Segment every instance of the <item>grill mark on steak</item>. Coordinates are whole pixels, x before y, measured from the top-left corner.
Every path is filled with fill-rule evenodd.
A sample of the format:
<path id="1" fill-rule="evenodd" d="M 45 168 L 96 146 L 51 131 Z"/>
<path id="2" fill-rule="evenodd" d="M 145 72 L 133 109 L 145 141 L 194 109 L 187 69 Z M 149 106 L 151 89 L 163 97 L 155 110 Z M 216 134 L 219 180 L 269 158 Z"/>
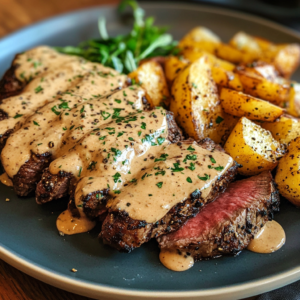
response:
<path id="1" fill-rule="evenodd" d="M 43 171 L 49 164 L 51 160 L 51 153 L 45 153 L 41 155 L 36 154 L 32 153 L 30 158 L 25 164 L 21 166 L 20 170 L 18 172 L 12 179 L 14 190 L 19 196 L 27 196 L 30 192 L 34 190 L 37 183 L 41 177 Z"/>
<path id="2" fill-rule="evenodd" d="M 109 211 L 107 216 L 103 223 L 100 235 L 104 242 L 105 243 L 110 245 L 121 251 L 130 252 L 135 248 L 139 247 L 144 243 L 148 241 L 152 238 L 178 230 L 189 218 L 196 216 L 203 207 L 206 204 L 213 201 L 217 196 L 225 190 L 230 182 L 233 181 L 237 172 L 238 165 L 234 164 L 224 175 L 217 179 L 213 186 L 209 195 L 204 200 L 201 196 L 201 193 L 193 192 L 189 198 L 173 207 L 164 217 L 155 223 L 148 224 L 144 221 L 134 220 L 124 211 Z M 208 139 L 203 145 L 204 146 L 211 147 L 214 142 Z"/>
<path id="3" fill-rule="evenodd" d="M 6 72 L 0 82 L 0 101 L 6 98 L 17 95 L 19 93 L 20 93 L 25 86 L 27 82 L 22 82 L 16 78 L 15 72 L 18 67 L 18 64 L 13 64 Z"/>
<path id="4" fill-rule="evenodd" d="M 279 194 L 272 179 L 270 172 L 264 172 L 259 175 L 232 183 L 224 193 L 214 202 L 206 206 L 195 218 L 191 219 L 182 227 L 177 232 L 157 238 L 161 249 L 176 249 L 180 251 L 188 252 L 197 260 L 213 258 L 228 254 L 235 255 L 247 247 L 249 243 L 254 236 L 266 222 L 273 219 L 273 213 L 279 210 Z"/>
<path id="5" fill-rule="evenodd" d="M 75 176 L 70 173 L 66 173 L 62 176 L 59 174 L 51 174 L 48 168 L 44 172 L 41 180 L 38 184 L 36 190 L 36 200 L 38 204 L 45 203 L 66 196 L 68 192 L 71 180 Z M 92 218 L 92 219 L 97 217 L 106 211 L 107 196 L 108 190 L 98 190 L 86 196 L 83 200 L 83 208 L 88 217 Z M 171 143 L 179 142 L 182 138 L 182 134 L 180 129 L 176 123 L 172 112 L 166 111 L 166 115 L 168 124 L 168 138 Z M 147 102 L 144 102 L 146 111 L 150 109 Z M 102 199 L 97 198 L 97 194 L 99 195 L 103 195 Z M 74 197 L 71 196 L 71 202 L 75 202 Z"/>

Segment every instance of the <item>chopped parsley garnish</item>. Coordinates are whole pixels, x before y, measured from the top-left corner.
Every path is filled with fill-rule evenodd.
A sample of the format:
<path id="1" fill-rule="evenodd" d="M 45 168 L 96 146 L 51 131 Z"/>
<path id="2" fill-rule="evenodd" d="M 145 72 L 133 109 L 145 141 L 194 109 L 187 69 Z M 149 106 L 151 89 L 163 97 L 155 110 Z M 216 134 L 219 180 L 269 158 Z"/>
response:
<path id="1" fill-rule="evenodd" d="M 129 181 L 133 183 L 137 182 L 137 179 L 133 178 L 133 179 Z"/>
<path id="2" fill-rule="evenodd" d="M 83 106 L 80 111 L 80 113 L 83 113 L 85 108 L 85 106 Z"/>
<path id="3" fill-rule="evenodd" d="M 119 104 L 121 103 L 121 100 L 119 99 L 115 99 L 113 100 Z"/>
<path id="4" fill-rule="evenodd" d="M 214 167 L 215 170 L 220 171 L 224 169 L 224 167 L 222 166 L 217 166 L 219 167 Z"/>
<path id="5" fill-rule="evenodd" d="M 205 175 L 204 173 L 205 177 L 200 177 L 198 174 L 197 176 L 200 180 L 204 181 L 208 181 L 206 180 L 210 179 L 210 175 L 206 174 Z"/>
<path id="6" fill-rule="evenodd" d="M 155 158 L 154 162 L 161 161 L 166 161 L 166 160 L 169 155 L 167 154 L 161 154 L 160 158 Z"/>
<path id="7" fill-rule="evenodd" d="M 211 156 L 210 155 L 210 160 L 212 163 L 216 163 L 216 160 Z"/>
<path id="8" fill-rule="evenodd" d="M 125 97 L 127 97 L 127 95 L 125 91 L 123 91 L 124 98 Z"/>
<path id="9" fill-rule="evenodd" d="M 185 162 L 188 160 L 193 160 L 193 161 L 197 160 L 197 155 L 193 154 L 195 155 L 192 155 L 189 154 L 185 156 L 187 157 L 182 161 Z"/>
<path id="10" fill-rule="evenodd" d="M 146 129 L 146 124 L 147 123 L 143 122 L 142 123 L 141 129 L 145 129 L 144 130 Z"/>
<path id="11" fill-rule="evenodd" d="M 190 183 L 192 183 L 192 179 L 189 177 L 187 177 L 186 181 Z"/>
<path id="12" fill-rule="evenodd" d="M 117 136 L 118 137 L 122 136 L 124 134 L 123 130 L 122 132 L 119 132 Z"/>
<path id="13" fill-rule="evenodd" d="M 195 164 L 194 163 L 190 163 L 190 166 L 187 168 L 193 171 L 195 170 Z"/>
<path id="14" fill-rule="evenodd" d="M 142 131 L 138 131 L 138 136 L 141 136 Z"/>
<path id="15" fill-rule="evenodd" d="M 61 128 L 65 131 L 67 130 L 67 127 L 65 127 Z"/>
<path id="16" fill-rule="evenodd" d="M 43 143 L 39 143 L 39 144 L 36 145 L 38 146 L 43 145 L 41 144 Z"/>
<path id="17" fill-rule="evenodd" d="M 173 166 L 174 164 L 174 168 L 171 168 L 172 172 L 180 172 L 184 170 L 184 168 L 179 167 L 179 164 L 181 163 L 174 163 Z"/>
<path id="18" fill-rule="evenodd" d="M 152 196 L 152 194 L 148 194 L 148 196 Z"/>
<path id="19" fill-rule="evenodd" d="M 194 83 L 192 83 L 192 86 L 193 88 L 197 88 L 197 85 Z"/>
<path id="20" fill-rule="evenodd" d="M 114 154 L 115 156 L 119 156 L 123 153 L 121 151 L 116 148 L 111 148 L 111 150 Z"/>
<path id="21" fill-rule="evenodd" d="M 33 124 L 37 126 L 41 126 L 35 121 L 33 121 Z"/>
<path id="22" fill-rule="evenodd" d="M 112 176 L 113 178 L 115 183 L 119 182 L 117 181 L 122 182 L 119 180 L 121 176 L 121 174 L 117 172 L 118 173 L 116 173 Z"/>
<path id="23" fill-rule="evenodd" d="M 157 138 L 157 142 L 160 146 L 165 140 L 165 138 L 159 137 Z"/>
<path id="24" fill-rule="evenodd" d="M 57 116 L 58 115 L 61 113 L 55 109 L 57 109 L 56 105 L 55 107 L 54 105 L 51 109 L 53 113 L 54 112 Z"/>
<path id="25" fill-rule="evenodd" d="M 159 188 L 161 188 L 163 184 L 163 182 L 159 182 L 155 185 Z"/>
<path id="26" fill-rule="evenodd" d="M 224 120 L 222 117 L 218 116 L 216 120 L 216 123 L 219 124 Z"/>
<path id="27" fill-rule="evenodd" d="M 131 137 L 129 137 L 128 140 L 133 141 L 135 140 Z"/>
<path id="28" fill-rule="evenodd" d="M 64 102 L 58 105 L 60 106 L 58 106 L 61 110 L 61 108 L 65 109 L 69 109 L 68 104 L 68 102 Z"/>
<path id="29" fill-rule="evenodd" d="M 120 194 L 122 192 L 119 190 L 114 190 L 115 195 L 116 194 Z"/>
<path id="30" fill-rule="evenodd" d="M 190 151 L 195 151 L 195 149 L 191 146 L 190 146 L 186 149 Z"/>
<path id="31" fill-rule="evenodd" d="M 143 181 L 145 177 L 146 177 L 147 173 L 145 173 L 141 178 Z"/>
<path id="32" fill-rule="evenodd" d="M 92 161 L 89 165 L 87 169 L 90 170 L 96 169 L 95 168 L 95 167 L 97 163 L 98 162 Z"/>
<path id="33" fill-rule="evenodd" d="M 112 117 L 113 119 L 120 118 L 119 116 L 121 111 L 123 110 L 120 108 L 114 108 L 114 112 Z"/>
<path id="34" fill-rule="evenodd" d="M 78 177 L 80 177 L 81 176 L 82 168 L 81 166 L 79 170 Z"/>
<path id="35" fill-rule="evenodd" d="M 35 91 L 34 89 L 35 93 L 38 93 L 44 90 L 43 89 L 41 86 L 37 86 L 39 87 L 35 88 Z"/>
<path id="36" fill-rule="evenodd" d="M 112 115 L 110 113 L 103 111 L 102 110 L 101 114 L 104 120 L 106 120 Z"/>
<path id="37" fill-rule="evenodd" d="M 68 129 L 71 130 L 73 129 L 75 125 L 73 125 Z"/>
<path id="38" fill-rule="evenodd" d="M 163 170 L 158 172 L 157 173 L 156 171 L 155 176 L 160 175 L 164 176 L 166 172 Z"/>
<path id="39" fill-rule="evenodd" d="M 23 114 L 17 114 L 14 116 L 14 120 L 15 119 L 19 118 L 23 116 Z"/>

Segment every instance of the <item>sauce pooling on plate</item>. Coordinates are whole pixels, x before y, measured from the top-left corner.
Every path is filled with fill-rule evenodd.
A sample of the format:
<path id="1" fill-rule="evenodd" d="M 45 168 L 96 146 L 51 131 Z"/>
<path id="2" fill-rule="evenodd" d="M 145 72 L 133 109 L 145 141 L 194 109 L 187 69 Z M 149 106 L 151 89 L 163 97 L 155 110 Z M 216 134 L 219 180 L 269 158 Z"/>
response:
<path id="1" fill-rule="evenodd" d="M 69 235 L 86 232 L 89 231 L 95 227 L 96 223 L 96 222 L 90 220 L 83 215 L 79 218 L 74 218 L 69 210 L 66 210 L 60 214 L 56 222 L 56 225 L 59 232 L 65 234 Z"/>
<path id="2" fill-rule="evenodd" d="M 6 173 L 2 173 L 4 174 L 0 175 L 0 179 L 1 183 L 2 183 L 7 186 L 13 186 L 12 180 L 10 179 Z"/>
<path id="3" fill-rule="evenodd" d="M 285 244 L 286 238 L 284 230 L 280 224 L 273 220 L 266 223 L 266 225 L 258 232 L 254 238 L 250 243 L 247 248 L 248 250 L 259 253 L 270 253 L 274 252 L 278 250 Z"/>
<path id="4" fill-rule="evenodd" d="M 159 258 L 162 264 L 167 268 L 173 271 L 177 271 L 178 272 L 187 270 L 194 266 L 194 261 L 193 257 L 184 252 L 180 252 L 176 250 L 168 250 L 164 249 L 163 251 L 162 249 L 159 255 Z"/>

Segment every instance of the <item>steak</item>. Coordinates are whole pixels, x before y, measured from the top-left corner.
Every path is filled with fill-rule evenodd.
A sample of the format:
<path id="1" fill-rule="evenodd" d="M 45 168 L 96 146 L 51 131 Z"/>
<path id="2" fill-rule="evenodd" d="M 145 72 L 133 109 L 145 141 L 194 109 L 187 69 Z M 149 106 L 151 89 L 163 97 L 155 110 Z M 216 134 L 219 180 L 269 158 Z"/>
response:
<path id="1" fill-rule="evenodd" d="M 3 99 L 16 95 L 22 91 L 26 84 L 26 82 L 22 82 L 16 78 L 15 73 L 15 71 L 19 65 L 13 64 L 6 72 L 0 82 L 0 101 Z"/>
<path id="2" fill-rule="evenodd" d="M 57 174 L 52 174 L 47 167 L 44 172 L 41 180 L 38 184 L 36 188 L 36 200 L 38 204 L 42 204 L 47 202 L 67 196 L 71 180 L 74 175 L 70 173 L 61 171 Z M 86 196 L 86 197 L 83 201 L 83 205 L 85 213 L 91 218 L 94 218 L 101 214 L 104 209 L 105 212 L 105 207 L 107 196 L 104 192 L 105 197 L 100 200 L 96 197 L 101 191 L 96 191 Z M 167 112 L 168 134 L 168 138 L 171 143 L 176 143 L 182 139 L 182 134 L 179 128 L 176 123 L 172 112 Z M 148 104 L 144 102 L 146 110 L 148 108 Z M 73 201 L 75 200 L 72 198 L 70 199 Z"/>
<path id="3" fill-rule="evenodd" d="M 237 172 L 238 165 L 234 162 L 221 176 L 217 176 L 211 185 L 211 189 L 206 197 L 201 197 L 201 191 L 197 190 L 194 190 L 187 199 L 182 200 L 175 205 L 160 219 L 154 223 L 148 223 L 143 220 L 132 219 L 125 210 L 109 209 L 108 214 L 102 225 L 102 232 L 99 234 L 105 243 L 110 245 L 121 251 L 130 252 L 152 238 L 178 230 L 187 220 L 197 215 L 200 210 L 208 203 L 213 201 L 217 196 L 225 190 L 230 182 L 233 181 Z M 203 147 L 207 146 L 209 149 L 217 147 L 213 142 L 207 139 L 202 145 Z M 180 142 L 179 145 L 184 144 Z M 185 142 L 190 144 L 192 142 Z"/>
<path id="4" fill-rule="evenodd" d="M 231 254 L 235 255 L 248 246 L 249 243 L 254 236 L 268 221 L 273 219 L 273 213 L 279 210 L 279 195 L 272 180 L 272 176 L 270 172 L 264 172 L 259 175 L 231 183 L 225 192 L 217 198 L 214 202 L 209 204 L 195 217 L 187 221 L 178 231 L 162 236 L 157 239 L 161 249 L 176 249 L 180 252 L 186 252 L 197 260 L 213 258 L 227 254 Z"/>

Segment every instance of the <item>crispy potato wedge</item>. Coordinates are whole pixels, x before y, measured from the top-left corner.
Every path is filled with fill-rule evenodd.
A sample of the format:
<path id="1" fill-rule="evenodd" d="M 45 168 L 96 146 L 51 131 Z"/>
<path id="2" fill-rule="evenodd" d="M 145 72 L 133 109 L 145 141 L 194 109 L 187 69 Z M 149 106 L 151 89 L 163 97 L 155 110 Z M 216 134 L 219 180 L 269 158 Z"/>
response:
<path id="1" fill-rule="evenodd" d="M 274 122 L 266 122 L 261 124 L 261 127 L 271 132 L 274 138 L 287 148 L 288 144 L 294 139 L 300 136 L 300 119 L 298 119 L 288 115 L 283 115 Z"/>
<path id="2" fill-rule="evenodd" d="M 187 66 L 188 62 L 187 60 L 178 58 L 179 57 L 173 56 L 169 56 L 171 57 L 167 57 L 165 63 L 165 76 L 168 83 L 170 85 L 172 84 L 174 80 L 181 70 L 182 70 Z"/>
<path id="3" fill-rule="evenodd" d="M 299 207 L 300 205 L 300 170 L 300 136 L 291 142 L 284 157 L 280 159 L 277 169 L 275 180 L 280 194 L 286 198 L 295 205 Z"/>
<path id="4" fill-rule="evenodd" d="M 299 117 L 300 115 L 300 84 L 298 83 L 293 83 L 295 82 L 291 83 L 291 87 L 289 99 L 287 103 L 287 112 L 293 116 L 295 117 Z"/>
<path id="5" fill-rule="evenodd" d="M 235 118 L 226 119 L 227 117 L 219 103 L 219 99 L 216 85 L 211 74 L 211 67 L 208 56 L 203 56 L 198 60 L 191 64 L 177 75 L 172 86 L 172 100 L 170 105 L 170 109 L 175 115 L 177 121 L 187 134 L 197 140 L 208 137 L 212 138 L 215 142 L 220 143 L 227 137 L 235 123 Z"/>
<path id="6" fill-rule="evenodd" d="M 218 58 L 212 54 L 207 52 L 203 50 L 199 50 L 195 48 L 187 48 L 182 51 L 182 56 L 183 54 L 184 58 L 191 62 L 193 62 L 204 56 L 206 56 L 207 57 L 209 62 L 212 66 L 222 68 L 227 71 L 232 71 L 235 69 L 235 65 L 227 61 Z"/>
<path id="7" fill-rule="evenodd" d="M 282 156 L 284 152 L 279 142 L 274 139 L 271 133 L 244 117 L 242 117 L 238 122 L 231 133 L 224 146 L 225 151 L 231 155 L 235 161 L 236 161 L 243 166 L 239 169 L 239 173 L 246 176 L 254 175 L 266 170 L 271 170 L 275 168 L 277 164 L 277 159 Z"/>
<path id="8" fill-rule="evenodd" d="M 203 47 L 208 51 L 208 49 L 214 49 L 214 45 L 215 45 L 221 42 L 220 38 L 214 33 L 212 31 L 205 27 L 198 27 L 194 28 L 180 40 L 178 47 L 182 49 L 188 47 L 194 47 L 197 43 Z"/>
<path id="9" fill-rule="evenodd" d="M 272 63 L 282 76 L 286 78 L 290 78 L 290 77 L 299 65 L 300 61 L 300 45 L 296 44 L 292 44 L 276 45 L 264 39 L 257 37 L 252 36 L 247 34 L 243 32 L 238 32 L 230 41 L 230 45 L 243 52 L 244 53 L 242 62 L 247 63 L 260 60 L 265 62 Z"/>
<path id="10" fill-rule="evenodd" d="M 145 89 L 146 93 L 146 97 L 148 101 L 152 107 L 165 105 L 168 108 L 170 100 L 170 95 L 164 72 L 161 66 L 158 62 L 154 61 L 147 61 L 141 65 L 133 72 L 127 75 L 132 79 L 141 84 L 141 86 Z"/>
<path id="11" fill-rule="evenodd" d="M 300 46 L 297 44 L 289 44 L 287 45 L 283 45 L 277 46 L 278 50 L 274 56 L 273 58 L 273 62 L 276 68 L 280 73 L 283 77 L 288 78 L 292 77 L 291 76 L 298 67 L 300 62 Z"/>
<path id="12" fill-rule="evenodd" d="M 215 51 L 215 55 L 220 58 L 224 60 L 228 61 L 232 63 L 237 64 L 244 61 L 243 54 L 241 51 L 231 46 L 226 44 L 220 43 L 216 49 Z"/>
<path id="13" fill-rule="evenodd" d="M 272 66 L 259 67 L 257 68 L 241 67 L 237 67 L 236 71 L 244 88 L 244 93 L 266 100 L 278 105 L 282 105 L 289 98 L 290 86 L 286 84 L 282 84 L 278 82 L 276 82 L 276 78 L 271 78 L 274 76 L 275 70 L 272 70 Z M 262 74 L 266 75 L 267 77 L 266 79 Z"/>
<path id="14" fill-rule="evenodd" d="M 284 110 L 280 107 L 274 105 L 268 102 L 254 97 L 243 93 L 238 91 L 232 90 L 226 88 L 222 88 L 220 94 L 221 105 L 226 113 L 236 116 L 242 117 L 242 116 L 246 117 L 251 120 L 264 121 L 272 122 L 283 114 Z"/>
<path id="15" fill-rule="evenodd" d="M 226 87 L 232 89 L 239 91 L 243 91 L 243 85 L 238 75 L 230 71 L 227 71 L 222 68 L 218 67 L 212 67 L 212 75 L 214 80 L 218 86 Z"/>

